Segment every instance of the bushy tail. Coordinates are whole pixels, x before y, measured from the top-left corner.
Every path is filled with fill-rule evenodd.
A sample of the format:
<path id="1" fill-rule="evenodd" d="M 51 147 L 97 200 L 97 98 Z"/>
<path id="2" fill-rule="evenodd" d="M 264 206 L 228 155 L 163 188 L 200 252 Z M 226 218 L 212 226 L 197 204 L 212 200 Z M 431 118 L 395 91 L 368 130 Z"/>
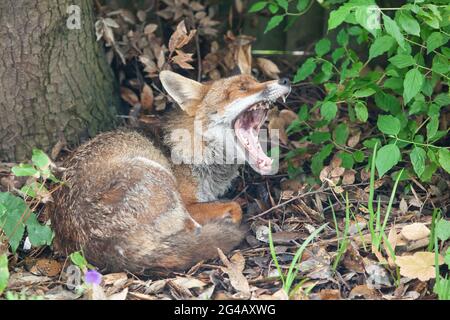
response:
<path id="1" fill-rule="evenodd" d="M 219 248 L 225 253 L 229 252 L 239 244 L 243 240 L 246 231 L 245 227 L 237 225 L 229 221 L 223 220 L 219 220 L 203 225 L 200 232 L 181 232 L 165 240 L 162 245 L 165 250 L 161 250 L 160 262 L 162 262 L 161 267 L 167 269 L 186 269 L 198 262 L 202 260 L 206 260 L 214 258 L 218 256 L 217 248 Z"/>

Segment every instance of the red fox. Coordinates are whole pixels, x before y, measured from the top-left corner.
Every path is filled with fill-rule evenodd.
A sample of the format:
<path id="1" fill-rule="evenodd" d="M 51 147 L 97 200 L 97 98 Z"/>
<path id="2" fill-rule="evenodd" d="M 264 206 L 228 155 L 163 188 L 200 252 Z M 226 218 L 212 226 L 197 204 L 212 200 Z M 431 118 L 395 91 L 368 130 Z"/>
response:
<path id="1" fill-rule="evenodd" d="M 101 134 L 80 147 L 65 161 L 64 184 L 56 196 L 54 209 L 51 213 L 56 248 L 66 254 L 82 249 L 87 259 L 99 268 L 113 272 L 126 270 L 138 274 L 147 274 L 153 270 L 185 270 L 199 261 L 217 257 L 217 247 L 227 253 L 240 243 L 245 233 L 240 225 L 243 211 L 237 202 L 218 200 L 227 190 L 238 173 L 239 161 L 231 162 L 225 158 L 224 146 L 235 149 L 234 160 L 245 159 L 260 174 L 270 174 L 272 161 L 263 151 L 258 140 L 258 134 L 267 114 L 270 104 L 280 97 L 284 99 L 291 92 L 288 79 L 277 80 L 260 83 L 248 75 L 240 75 L 207 83 L 199 83 L 170 71 L 163 71 L 160 75 L 162 86 L 182 110 L 171 111 L 163 126 L 164 140 L 168 150 L 156 148 L 150 140 L 135 132 L 122 130 Z M 200 142 L 191 141 L 201 137 Z"/>

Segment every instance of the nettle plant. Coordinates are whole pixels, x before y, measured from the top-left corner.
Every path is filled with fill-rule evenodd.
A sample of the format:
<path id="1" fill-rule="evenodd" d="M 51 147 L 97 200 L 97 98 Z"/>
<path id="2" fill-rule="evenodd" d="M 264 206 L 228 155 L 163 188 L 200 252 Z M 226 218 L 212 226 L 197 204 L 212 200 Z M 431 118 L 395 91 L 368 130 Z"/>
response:
<path id="1" fill-rule="evenodd" d="M 12 168 L 12 173 L 18 177 L 28 177 L 27 183 L 19 190 L 13 190 L 21 196 L 14 195 L 10 192 L 0 192 L 0 237 L 5 236 L 8 241 L 12 251 L 15 253 L 26 231 L 30 245 L 35 246 L 50 245 L 53 238 L 53 233 L 49 225 L 44 225 L 39 222 L 36 214 L 33 212 L 37 207 L 39 203 L 50 201 L 50 191 L 45 187 L 45 183 L 48 179 L 55 183 L 59 182 L 50 170 L 51 160 L 43 151 L 35 149 L 32 156 L 32 164 L 21 164 Z"/>
<path id="2" fill-rule="evenodd" d="M 293 82 L 298 83 L 311 77 L 313 83 L 325 86 L 326 95 L 323 101 L 319 101 L 311 108 L 303 104 L 298 113 L 298 119 L 288 129 L 288 134 L 311 132 L 301 141 L 308 141 L 321 147 L 312 158 L 311 168 L 314 175 L 318 176 L 324 165 L 324 161 L 336 150 L 344 168 L 351 169 L 358 163 L 371 162 L 370 151 L 377 144 L 376 168 L 380 177 L 392 169 L 401 161 L 413 164 L 404 173 L 402 180 L 415 175 L 422 181 L 428 181 L 440 166 L 450 173 L 450 151 L 441 145 L 449 129 L 440 130 L 440 117 L 450 104 L 450 97 L 448 91 L 450 75 L 450 50 L 447 44 L 450 37 L 450 6 L 447 0 L 436 0 L 432 1 L 416 0 L 396 8 L 381 8 L 372 0 L 354 0 L 350 1 L 321 1 L 322 5 L 340 2 L 340 6 L 330 12 L 328 23 L 329 38 L 322 39 L 315 44 L 315 55 L 308 58 L 298 69 Z M 313 1 L 303 0 L 296 1 L 279 0 L 275 1 L 258 1 L 250 8 L 251 13 L 267 9 L 273 15 L 265 31 L 271 30 L 287 18 L 287 27 L 292 20 L 305 13 Z M 369 129 L 361 135 L 363 139 L 361 148 L 347 146 L 351 129 L 359 126 Z M 297 154 L 307 150 L 297 150 L 286 157 Z M 291 167 L 290 174 L 301 169 Z M 339 116 L 346 121 L 334 121 Z M 373 122 L 371 127 L 367 121 Z"/>

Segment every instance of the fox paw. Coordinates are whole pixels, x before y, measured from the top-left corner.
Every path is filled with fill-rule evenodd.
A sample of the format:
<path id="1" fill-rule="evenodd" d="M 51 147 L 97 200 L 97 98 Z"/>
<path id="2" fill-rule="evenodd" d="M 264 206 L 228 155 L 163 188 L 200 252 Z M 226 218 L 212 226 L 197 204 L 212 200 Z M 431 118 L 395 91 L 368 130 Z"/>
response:
<path id="1" fill-rule="evenodd" d="M 239 204 L 235 202 L 231 202 L 227 212 L 226 213 L 223 218 L 231 218 L 232 222 L 239 225 L 242 219 L 242 210 Z"/>

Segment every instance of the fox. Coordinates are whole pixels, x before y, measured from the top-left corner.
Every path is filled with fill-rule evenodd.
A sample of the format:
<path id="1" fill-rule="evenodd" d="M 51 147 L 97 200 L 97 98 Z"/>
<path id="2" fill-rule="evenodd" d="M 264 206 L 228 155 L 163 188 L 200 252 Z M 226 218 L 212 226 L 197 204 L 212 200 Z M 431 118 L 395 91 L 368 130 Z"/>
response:
<path id="1" fill-rule="evenodd" d="M 63 163 L 62 185 L 55 196 L 54 207 L 50 215 L 55 234 L 54 247 L 65 255 L 81 250 L 89 262 L 102 270 L 113 272 L 127 271 L 139 275 L 150 274 L 154 271 L 184 271 L 201 261 L 212 259 L 218 256 L 218 247 L 226 254 L 240 244 L 247 232 L 242 223 L 242 207 L 235 201 L 221 199 L 239 173 L 239 167 L 246 162 L 257 172 L 263 175 L 270 174 L 273 160 L 264 152 L 258 139 L 258 134 L 267 117 L 268 108 L 279 98 L 285 99 L 291 89 L 289 80 L 285 78 L 261 82 L 249 75 L 237 75 L 214 81 L 201 83 L 171 71 L 162 71 L 159 76 L 162 86 L 175 104 L 162 125 L 163 147 L 159 147 L 149 138 L 129 129 L 121 129 L 100 134 L 78 147 Z M 237 151 L 229 159 L 225 159 L 224 145 Z M 199 142 L 191 143 L 196 138 L 200 138 Z"/>

